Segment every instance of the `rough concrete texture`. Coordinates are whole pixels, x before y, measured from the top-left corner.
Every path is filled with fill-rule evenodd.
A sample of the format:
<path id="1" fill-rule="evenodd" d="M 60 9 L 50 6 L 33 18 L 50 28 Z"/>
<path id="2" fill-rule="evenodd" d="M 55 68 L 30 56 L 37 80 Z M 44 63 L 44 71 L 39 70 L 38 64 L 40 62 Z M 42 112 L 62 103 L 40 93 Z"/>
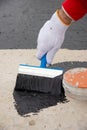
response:
<path id="1" fill-rule="evenodd" d="M 16 78 L 18 71 L 18 65 L 21 63 L 26 63 L 32 65 L 39 65 L 39 61 L 35 58 L 36 50 L 30 49 L 32 50 L 26 49 L 23 50 L 1 50 L 0 53 L 0 62 L 1 60 L 0 69 L 0 119 L 0 130 L 20 130 L 18 129 L 25 130 L 42 130 L 68 130 L 66 129 L 75 130 L 87 130 L 87 101 L 83 102 L 81 101 L 77 101 L 67 96 L 66 99 L 68 100 L 62 100 L 62 101 L 55 97 L 50 96 L 46 94 L 36 93 L 19 92 L 15 92 L 14 90 L 16 79 Z M 74 51 L 74 50 L 61 49 L 56 55 L 53 62 L 53 67 L 62 67 L 66 69 L 68 69 L 77 65 L 78 67 L 82 66 L 87 67 L 87 57 L 84 55 L 87 55 L 87 50 L 78 50 Z"/>
<path id="2" fill-rule="evenodd" d="M 30 93 L 24 92 L 18 93 L 14 91 L 15 84 L 18 71 L 18 65 L 21 63 L 26 63 L 32 65 L 39 65 L 39 61 L 37 60 L 35 55 L 36 53 L 36 41 L 39 30 L 45 21 L 51 17 L 52 13 L 62 4 L 62 0 L 55 1 L 53 0 L 25 0 L 0 0 L 0 130 L 20 130 L 18 129 L 25 130 L 66 130 L 87 130 L 87 101 L 81 102 L 83 101 L 77 101 L 67 96 L 66 99 L 62 102 L 58 99 L 54 97 L 47 95 L 35 93 Z M 67 30 L 65 41 L 62 47 L 59 51 L 55 56 L 53 63 L 53 67 L 60 67 L 64 68 L 64 71 L 71 68 L 78 67 L 87 67 L 87 15 L 84 18 L 77 22 L 72 24 L 68 31 Z"/>
<path id="3" fill-rule="evenodd" d="M 39 0 L 1 0 L 0 3 L 0 48 L 2 49 L 6 49 L 23 48 L 21 49 L 28 48 L 36 48 L 36 43 L 37 37 L 39 30 L 42 26 L 46 20 L 48 20 L 58 7 L 59 9 L 63 0 L 57 0 L 59 1 L 53 0 L 43 0 L 45 1 Z M 71 27 L 67 30 L 65 41 L 62 47 L 62 48 L 75 49 L 87 49 L 87 43 L 86 45 L 87 37 L 87 28 L 86 30 L 87 22 L 87 16 L 84 17 L 84 18 L 76 23 L 73 23 Z"/>
<path id="4" fill-rule="evenodd" d="M 38 1 L 32 0 L 1 0 L 0 3 L 0 48 L 32 48 L 36 47 L 36 41 L 38 33 L 39 30 L 45 21 L 50 17 L 57 7 L 57 4 L 59 7 L 60 2 L 60 0 L 58 4 L 56 0 L 55 2 L 52 0 L 51 2 L 50 0 L 46 1 L 36 0 Z"/>

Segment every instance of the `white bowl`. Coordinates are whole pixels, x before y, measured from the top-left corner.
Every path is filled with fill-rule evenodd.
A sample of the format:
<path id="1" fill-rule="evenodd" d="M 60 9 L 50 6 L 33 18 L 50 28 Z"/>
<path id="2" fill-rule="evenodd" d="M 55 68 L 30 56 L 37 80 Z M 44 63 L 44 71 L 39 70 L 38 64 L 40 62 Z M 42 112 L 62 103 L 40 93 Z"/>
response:
<path id="1" fill-rule="evenodd" d="M 80 100 L 87 100 L 87 68 L 73 68 L 75 69 L 71 69 L 65 72 L 63 76 L 63 86 L 65 90 L 65 94 L 72 98 Z"/>

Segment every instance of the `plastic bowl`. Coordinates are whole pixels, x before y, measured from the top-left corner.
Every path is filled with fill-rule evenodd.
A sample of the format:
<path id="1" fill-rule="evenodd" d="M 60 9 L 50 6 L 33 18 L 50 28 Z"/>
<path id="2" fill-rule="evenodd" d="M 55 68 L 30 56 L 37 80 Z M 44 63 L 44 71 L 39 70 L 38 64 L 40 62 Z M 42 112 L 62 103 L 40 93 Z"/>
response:
<path id="1" fill-rule="evenodd" d="M 74 68 L 69 70 L 64 73 L 63 78 L 63 86 L 65 90 L 66 95 L 67 95 L 72 98 L 80 100 L 87 100 L 87 68 L 82 68 L 84 67 L 80 68 Z"/>

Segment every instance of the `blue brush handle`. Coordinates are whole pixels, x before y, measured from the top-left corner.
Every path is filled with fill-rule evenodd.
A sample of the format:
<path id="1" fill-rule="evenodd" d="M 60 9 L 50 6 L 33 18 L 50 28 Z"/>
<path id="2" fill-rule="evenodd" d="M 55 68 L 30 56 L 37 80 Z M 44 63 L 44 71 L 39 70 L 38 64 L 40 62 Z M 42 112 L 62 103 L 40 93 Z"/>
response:
<path id="1" fill-rule="evenodd" d="M 46 58 L 46 54 L 42 57 L 40 67 L 42 68 L 46 68 L 47 61 Z"/>

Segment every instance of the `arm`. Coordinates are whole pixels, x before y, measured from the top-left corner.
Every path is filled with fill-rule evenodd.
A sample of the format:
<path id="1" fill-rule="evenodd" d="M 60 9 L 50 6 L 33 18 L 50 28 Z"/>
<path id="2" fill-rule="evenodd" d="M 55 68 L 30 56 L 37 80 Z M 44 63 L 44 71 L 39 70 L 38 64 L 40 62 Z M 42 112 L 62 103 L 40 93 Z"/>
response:
<path id="1" fill-rule="evenodd" d="M 48 64 L 51 64 L 55 54 L 56 54 L 56 53 L 61 47 L 63 43 L 65 36 L 65 34 L 67 30 L 71 24 L 74 19 L 74 21 L 78 20 L 84 16 L 87 10 L 87 9 L 84 8 L 84 5 L 81 5 L 83 4 L 79 2 L 83 0 L 67 0 L 63 2 L 61 9 L 57 10 L 52 16 L 43 26 L 40 30 L 37 41 L 37 58 L 40 59 L 46 54 L 46 59 Z"/>
<path id="2" fill-rule="evenodd" d="M 65 37 L 65 33 L 68 28 L 70 25 L 72 21 L 64 12 L 62 9 L 57 10 L 55 13 L 54 13 L 50 19 L 50 20 L 47 21 L 40 30 L 37 41 L 37 58 L 40 59 L 46 54 L 47 54 L 46 57 L 47 63 L 50 64 L 51 64 L 55 54 L 60 48 L 61 47 Z"/>

